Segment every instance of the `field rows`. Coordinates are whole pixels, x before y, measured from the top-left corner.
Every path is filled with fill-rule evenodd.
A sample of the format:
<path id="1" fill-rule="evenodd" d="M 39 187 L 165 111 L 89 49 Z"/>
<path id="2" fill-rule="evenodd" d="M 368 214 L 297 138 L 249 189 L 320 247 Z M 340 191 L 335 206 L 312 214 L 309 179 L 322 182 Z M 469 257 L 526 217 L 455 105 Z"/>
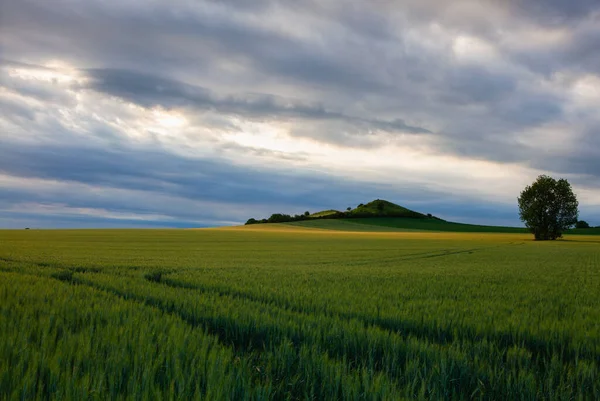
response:
<path id="1" fill-rule="evenodd" d="M 325 236 L 308 232 L 276 232 L 249 230 L 197 231 L 1 232 L 0 269 L 0 399 L 86 399 L 161 399 L 600 399 L 599 369 L 600 365 L 600 243 L 591 237 L 552 243 L 535 243 L 520 235 L 435 237 L 403 234 Z"/>

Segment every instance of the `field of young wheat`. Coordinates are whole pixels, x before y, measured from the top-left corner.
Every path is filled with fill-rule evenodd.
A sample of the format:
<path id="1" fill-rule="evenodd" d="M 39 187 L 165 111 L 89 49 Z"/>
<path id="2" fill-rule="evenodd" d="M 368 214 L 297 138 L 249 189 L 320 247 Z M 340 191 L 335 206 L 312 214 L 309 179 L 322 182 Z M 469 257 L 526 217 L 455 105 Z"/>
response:
<path id="1" fill-rule="evenodd" d="M 546 399 L 600 399 L 600 237 L 573 236 L 554 242 L 535 242 L 523 234 L 426 233 L 416 232 L 339 232 L 302 227 L 265 225 L 257 228 L 206 230 L 122 230 L 0 231 L 0 399 L 231 400 L 249 400 Z"/>

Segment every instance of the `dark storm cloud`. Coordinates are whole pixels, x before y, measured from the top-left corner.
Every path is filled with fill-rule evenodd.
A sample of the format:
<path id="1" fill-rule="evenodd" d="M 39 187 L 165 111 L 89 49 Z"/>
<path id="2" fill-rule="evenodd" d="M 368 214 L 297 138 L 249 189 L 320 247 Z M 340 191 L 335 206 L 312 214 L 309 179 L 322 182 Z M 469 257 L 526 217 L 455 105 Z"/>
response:
<path id="1" fill-rule="evenodd" d="M 596 0 L 576 0 L 572 1 L 554 0 L 485 0 L 481 1 L 461 0 L 442 3 L 436 0 L 417 0 L 405 9 L 413 23 L 440 23 L 458 35 L 466 33 L 484 38 L 498 45 L 502 51 L 504 58 L 530 68 L 535 72 L 550 77 L 557 72 L 565 70 L 580 72 L 600 73 L 600 3 Z M 532 42 L 526 37 L 519 39 L 519 32 L 524 29 L 530 32 L 545 30 L 563 30 L 565 34 L 564 40 L 548 45 Z M 515 49 L 504 43 L 503 34 L 516 34 L 519 47 L 524 45 L 524 49 Z M 391 3 L 395 9 L 404 9 L 403 5 Z"/>
<path id="2" fill-rule="evenodd" d="M 94 90 L 112 95 L 146 107 L 159 106 L 168 108 L 187 107 L 216 110 L 220 112 L 238 114 L 254 118 L 274 118 L 297 117 L 313 120 L 343 120 L 372 126 L 379 129 L 415 133 L 432 133 L 428 130 L 420 127 L 410 126 L 400 119 L 388 121 L 355 117 L 332 111 L 326 110 L 322 104 L 311 104 L 267 94 L 244 94 L 225 96 L 220 97 L 205 88 L 147 74 L 142 74 L 126 70 L 92 69 L 86 71 L 91 78 L 90 87 Z"/>
<path id="3" fill-rule="evenodd" d="M 245 22 L 234 15 L 258 12 L 253 8 L 224 10 L 216 15 L 204 13 L 202 7 L 195 8 L 186 3 L 167 7 L 156 2 L 140 9 L 125 1 L 121 7 L 111 7 L 94 2 L 86 3 L 74 3 L 64 0 L 55 5 L 42 1 L 26 0 L 3 5 L 3 24 L 11 39 L 7 45 L 11 52 L 26 54 L 63 53 L 84 63 L 92 62 L 97 65 L 109 64 L 136 67 L 143 71 L 167 66 L 170 72 L 178 68 L 200 70 L 213 69 L 212 60 L 226 58 L 245 65 L 261 75 L 274 75 L 299 82 L 310 82 L 330 87 L 370 90 L 384 89 L 384 85 L 343 57 L 346 53 L 329 47 L 319 49 L 308 43 L 266 28 L 262 24 Z"/>
<path id="4" fill-rule="evenodd" d="M 579 20 L 595 12 L 600 11 L 600 5 L 597 0 L 574 0 L 570 1 L 558 0 L 514 0 L 506 2 L 512 6 L 516 16 L 525 16 L 539 23 L 553 25 L 575 23 Z"/>
<path id="5" fill-rule="evenodd" d="M 590 23 L 588 28 L 577 27 L 571 32 L 569 38 L 556 45 L 551 47 L 529 48 L 522 50 L 516 50 L 506 49 L 507 56 L 537 73 L 542 74 L 546 77 L 550 78 L 554 74 L 561 71 L 567 71 L 578 74 L 585 73 L 600 74 L 600 19 L 597 18 L 593 25 Z"/>
<path id="6" fill-rule="evenodd" d="M 456 68 L 448 72 L 447 81 L 447 93 L 445 96 L 449 102 L 465 104 L 496 102 L 514 93 L 517 85 L 516 79 L 507 74 L 492 73 L 484 68 L 475 66 L 468 66 L 466 67 Z"/>
<path id="7" fill-rule="evenodd" d="M 583 136 L 570 145 L 573 149 L 567 154 L 561 157 L 555 158 L 546 157 L 542 154 L 532 158 L 531 163 L 533 167 L 562 174 L 578 174 L 571 180 L 585 186 L 593 188 L 600 188 L 600 122 L 597 125 L 589 127 Z"/>
<path id="8" fill-rule="evenodd" d="M 600 74 L 600 3 L 596 0 L 578 0 L 574 1 L 552 0 L 518 0 L 507 2 L 516 21 L 522 23 L 530 23 L 532 29 L 540 28 L 549 29 L 563 29 L 564 39 L 551 46 L 527 46 L 526 50 L 505 49 L 506 56 L 548 77 L 557 72 L 567 70 L 578 72 Z"/>
<path id="9" fill-rule="evenodd" d="M 76 12 L 66 12 L 64 8 L 27 1 L 6 6 L 8 31 L 17 33 L 35 21 L 38 29 L 28 29 L 23 35 L 39 36 L 38 40 L 46 42 L 43 50 L 36 47 L 36 51 L 54 51 L 77 57 L 85 63 L 125 65 L 140 71 L 183 75 L 189 78 L 195 73 L 200 73 L 198 78 L 223 76 L 219 66 L 220 59 L 236 63 L 243 68 L 242 77 L 230 72 L 225 80 L 246 84 L 254 78 L 259 82 L 276 79 L 297 85 L 300 91 L 308 91 L 321 86 L 339 91 L 339 97 L 332 102 L 344 104 L 348 95 L 360 98 L 370 94 L 387 98 L 407 96 L 446 88 L 442 100 L 464 102 L 486 102 L 512 93 L 519 77 L 511 77 L 503 73 L 492 73 L 476 66 L 452 66 L 450 59 L 422 52 L 406 52 L 405 38 L 397 36 L 384 13 L 376 7 L 369 9 L 355 5 L 346 7 L 323 7 L 313 4 L 314 10 L 301 9 L 302 13 L 323 11 L 322 19 L 330 19 L 319 41 L 299 39 L 267 27 L 269 24 L 254 24 L 233 15 L 258 14 L 256 9 L 231 9 L 230 18 L 223 13 L 215 16 L 190 8 L 186 14 L 154 5 L 141 10 L 131 7 L 122 7 L 115 10 L 92 3 L 69 4 Z M 262 3 L 259 15 L 268 20 L 269 8 Z M 417 88 L 413 79 L 421 75 L 423 87 Z M 427 107 L 418 97 L 412 100 L 422 107 Z M 442 82 L 435 80 L 436 76 L 448 76 Z M 78 53 L 69 52 L 67 48 L 78 48 Z M 50 31 L 55 35 L 43 35 L 41 31 Z"/>
<path id="10" fill-rule="evenodd" d="M 40 147 L 3 143 L 4 154 L 0 163 L 0 172 L 14 176 L 76 182 L 80 183 L 138 190 L 162 192 L 193 199 L 201 199 L 213 201 L 225 201 L 242 198 L 249 203 L 260 203 L 266 199 L 290 202 L 298 193 L 290 188 L 282 191 L 286 181 L 292 177 L 255 171 L 235 166 L 223 161 L 207 160 L 194 160 L 160 151 L 146 151 L 121 147 L 113 150 L 89 147 L 49 146 Z M 320 180 L 314 180 L 317 187 Z M 323 181 L 320 185 L 325 186 L 327 182 Z"/>

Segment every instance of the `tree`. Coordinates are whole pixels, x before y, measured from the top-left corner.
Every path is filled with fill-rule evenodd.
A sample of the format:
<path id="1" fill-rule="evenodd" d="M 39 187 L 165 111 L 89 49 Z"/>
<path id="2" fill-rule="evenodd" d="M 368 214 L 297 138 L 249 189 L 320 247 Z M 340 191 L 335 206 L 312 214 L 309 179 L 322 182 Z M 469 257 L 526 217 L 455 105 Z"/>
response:
<path id="1" fill-rule="evenodd" d="M 304 214 L 304 216 L 308 216 L 306 217 L 310 216 L 310 212 L 309 211 L 305 211 Z"/>
<path id="2" fill-rule="evenodd" d="M 520 218 L 525 224 L 528 229 L 533 233 L 536 240 L 554 240 L 561 237 L 564 231 L 576 224 L 578 217 L 578 202 L 568 181 L 564 179 L 555 180 L 551 177 L 544 175 L 540 175 L 532 185 L 526 187 L 521 193 L 518 200 Z"/>
<path id="3" fill-rule="evenodd" d="M 276 213 L 270 216 L 267 221 L 269 223 L 276 223 L 289 222 L 293 220 L 292 216 L 286 214 Z"/>
<path id="4" fill-rule="evenodd" d="M 576 223 L 575 228 L 580 229 L 585 229 L 590 228 L 590 225 L 585 221 L 581 220 Z"/>
<path id="5" fill-rule="evenodd" d="M 352 208 L 351 207 L 347 207 L 347 209 L 346 209 L 348 212 L 352 210 Z"/>

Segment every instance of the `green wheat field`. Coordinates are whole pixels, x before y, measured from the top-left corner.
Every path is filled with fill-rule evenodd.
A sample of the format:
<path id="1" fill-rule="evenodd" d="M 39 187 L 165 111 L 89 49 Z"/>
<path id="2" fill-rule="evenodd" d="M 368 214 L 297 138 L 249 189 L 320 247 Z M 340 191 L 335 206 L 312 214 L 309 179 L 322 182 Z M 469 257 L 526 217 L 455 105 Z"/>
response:
<path id="1" fill-rule="evenodd" d="M 568 235 L 560 241 L 534 242 L 530 235 L 519 233 L 474 233 L 346 230 L 320 221 L 320 227 L 303 224 L 249 226 L 240 228 L 189 230 L 0 230 L 0 400 L 410 400 L 414 399 L 559 400 L 600 400 L 600 236 Z"/>

